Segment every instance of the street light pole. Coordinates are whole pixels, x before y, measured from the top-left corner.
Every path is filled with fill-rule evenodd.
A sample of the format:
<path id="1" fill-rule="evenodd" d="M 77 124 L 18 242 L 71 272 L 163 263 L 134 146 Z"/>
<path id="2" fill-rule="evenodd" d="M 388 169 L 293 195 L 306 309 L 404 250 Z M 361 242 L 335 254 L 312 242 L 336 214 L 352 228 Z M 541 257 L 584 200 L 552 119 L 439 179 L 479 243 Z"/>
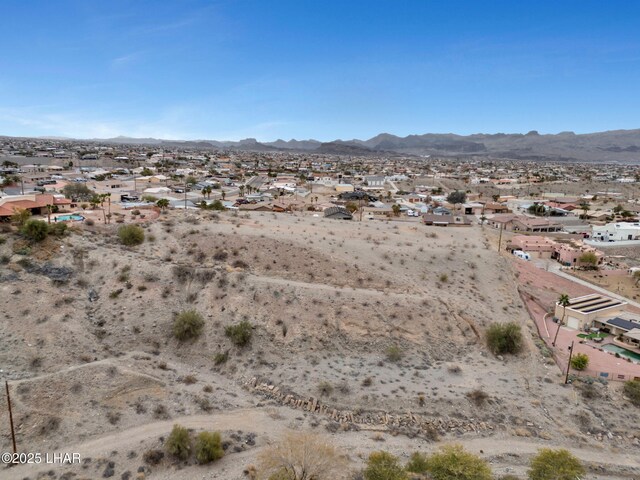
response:
<path id="1" fill-rule="evenodd" d="M 566 374 L 564 383 L 566 384 L 568 383 L 568 379 L 569 373 L 571 366 L 571 362 L 574 345 L 574 341 L 572 341 L 571 345 L 569 348 L 570 353 L 568 362 Z"/>
<path id="2" fill-rule="evenodd" d="M 10 421 L 10 425 L 12 441 L 13 453 L 17 453 L 16 441 L 15 436 L 14 425 L 13 420 L 12 411 L 8 381 L 5 381 L 6 393 L 7 397 L 9 417 Z"/>

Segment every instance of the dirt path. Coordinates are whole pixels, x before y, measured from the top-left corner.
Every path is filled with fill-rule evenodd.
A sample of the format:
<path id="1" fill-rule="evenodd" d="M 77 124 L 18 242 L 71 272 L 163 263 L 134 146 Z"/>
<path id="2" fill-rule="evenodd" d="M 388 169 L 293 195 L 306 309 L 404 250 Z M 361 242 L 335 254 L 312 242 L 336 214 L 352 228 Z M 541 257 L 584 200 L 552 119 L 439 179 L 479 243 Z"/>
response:
<path id="1" fill-rule="evenodd" d="M 263 409 L 242 409 L 214 415 L 196 415 L 155 422 L 112 433 L 64 448 L 64 452 L 79 452 L 82 458 L 93 458 L 108 457 L 110 452 L 116 450 L 121 452 L 139 448 L 141 443 L 167 435 L 173 425 L 177 423 L 188 428 L 215 430 L 239 430 L 256 433 L 259 437 L 268 436 L 272 438 L 277 437 L 286 430 L 289 423 L 279 415 L 287 416 L 287 412 L 279 407 L 271 410 Z M 520 466 L 524 458 L 534 455 L 540 447 L 554 447 L 546 442 L 539 442 L 509 438 L 475 438 L 454 440 L 473 452 L 482 452 L 483 456 L 499 457 L 505 455 L 510 458 L 496 463 L 508 463 Z M 595 450 L 582 447 L 578 449 L 569 448 L 573 454 L 585 462 L 595 463 L 607 467 L 630 467 L 640 469 L 637 459 L 632 454 L 614 453 L 604 449 Z M 42 470 L 42 465 L 26 465 L 9 469 L 0 469 L 0 479 L 21 478 Z M 365 443 L 370 432 L 362 431 L 339 434 L 333 437 L 336 444 L 354 445 L 353 439 L 341 438 L 357 436 L 360 441 L 356 445 Z M 434 449 L 440 444 L 433 444 Z"/>
<path id="2" fill-rule="evenodd" d="M 318 283 L 312 283 L 275 277 L 271 277 L 259 275 L 251 275 L 250 278 L 256 282 L 300 288 L 306 289 L 349 293 L 378 296 L 391 297 L 399 297 L 404 298 L 411 297 L 416 300 L 422 293 L 415 289 L 411 289 L 411 293 L 397 292 L 388 291 L 385 289 L 370 289 L 347 286 L 341 286 Z"/>

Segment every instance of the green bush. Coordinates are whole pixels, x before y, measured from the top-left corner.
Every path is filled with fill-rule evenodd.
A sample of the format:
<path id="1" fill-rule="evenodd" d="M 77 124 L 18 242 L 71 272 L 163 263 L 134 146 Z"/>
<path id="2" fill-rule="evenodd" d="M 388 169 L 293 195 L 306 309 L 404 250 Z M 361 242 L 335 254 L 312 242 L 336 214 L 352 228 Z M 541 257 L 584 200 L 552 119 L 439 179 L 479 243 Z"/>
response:
<path id="1" fill-rule="evenodd" d="M 539 452 L 530 462 L 530 469 L 527 476 L 531 480 L 574 480 L 585 474 L 585 470 L 577 458 L 565 449 L 551 450 L 553 449 L 543 448 Z"/>
<path id="2" fill-rule="evenodd" d="M 200 464 L 209 463 L 224 457 L 224 451 L 222 447 L 221 437 L 219 432 L 202 432 L 196 437 L 195 448 L 195 452 L 196 458 Z"/>
<path id="3" fill-rule="evenodd" d="M 230 352 L 226 351 L 224 352 L 220 352 L 215 354 L 214 357 L 214 361 L 215 365 L 219 365 L 223 364 L 227 362 L 229 358 L 229 353 Z"/>
<path id="4" fill-rule="evenodd" d="M 28 239 L 32 241 L 39 242 L 45 239 L 49 231 L 49 227 L 46 221 L 41 220 L 29 219 L 23 225 L 20 230 L 22 234 Z"/>
<path id="5" fill-rule="evenodd" d="M 176 424 L 173 428 L 165 443 L 165 448 L 167 452 L 181 460 L 185 460 L 190 456 L 192 448 L 192 443 L 187 429 L 181 426 Z"/>
<path id="6" fill-rule="evenodd" d="M 523 343 L 523 339 L 520 326 L 515 323 L 512 322 L 508 323 L 494 323 L 489 326 L 486 335 L 486 339 L 488 347 L 494 355 L 506 354 L 518 354 L 522 349 Z"/>
<path id="7" fill-rule="evenodd" d="M 427 458 L 425 455 L 418 452 L 414 452 L 411 456 L 409 461 L 406 466 L 406 471 L 413 473 L 422 474 L 427 472 Z"/>
<path id="8" fill-rule="evenodd" d="M 365 480 L 408 480 L 408 475 L 400 465 L 398 458 L 387 452 L 381 451 L 372 453 L 371 453 L 368 459 L 366 468 L 363 473 Z"/>
<path id="9" fill-rule="evenodd" d="M 571 361 L 571 367 L 575 369 L 580 371 L 585 370 L 589 363 L 589 358 L 586 354 L 582 353 L 578 353 L 573 355 Z"/>
<path id="10" fill-rule="evenodd" d="M 395 363 L 399 362 L 402 358 L 403 356 L 403 352 L 400 347 L 396 345 L 392 345 L 387 348 L 385 352 L 386 354 L 387 360 L 388 360 Z"/>
<path id="11" fill-rule="evenodd" d="M 225 327 L 225 335 L 231 340 L 233 344 L 240 347 L 245 346 L 250 342 L 252 335 L 252 324 L 245 319 L 238 324 Z"/>
<path id="12" fill-rule="evenodd" d="M 632 380 L 625 382 L 623 389 L 624 393 L 630 400 L 634 405 L 640 407 L 640 380 Z"/>
<path id="13" fill-rule="evenodd" d="M 452 479 L 461 480 L 492 480 L 493 476 L 490 468 L 484 460 L 477 456 L 465 451 L 461 445 L 449 445 L 441 448 L 439 452 L 435 453 L 426 459 L 424 470 L 420 473 L 428 473 L 433 480 L 448 480 Z"/>
<path id="14" fill-rule="evenodd" d="M 202 315 L 195 310 L 187 310 L 179 314 L 174 321 L 173 330 L 174 335 L 178 340 L 183 341 L 196 338 L 201 335 L 204 325 L 204 321 Z"/>
<path id="15" fill-rule="evenodd" d="M 118 230 L 118 236 L 122 244 L 129 246 L 133 246 L 138 245 L 144 242 L 144 230 L 140 226 L 134 225 L 122 225 Z"/>
<path id="16" fill-rule="evenodd" d="M 53 223 L 48 226 L 50 234 L 55 236 L 58 237 L 62 237 L 65 233 L 68 227 L 66 223 Z"/>

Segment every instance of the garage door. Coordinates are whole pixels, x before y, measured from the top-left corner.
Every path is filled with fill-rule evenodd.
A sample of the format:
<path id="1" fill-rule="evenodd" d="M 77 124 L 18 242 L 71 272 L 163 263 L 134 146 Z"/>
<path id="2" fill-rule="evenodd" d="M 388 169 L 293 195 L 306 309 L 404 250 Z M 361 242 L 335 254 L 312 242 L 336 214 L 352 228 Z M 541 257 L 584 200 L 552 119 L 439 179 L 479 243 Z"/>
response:
<path id="1" fill-rule="evenodd" d="M 577 329 L 575 330 L 579 329 L 579 321 L 577 318 L 569 316 L 567 320 L 567 326 L 570 328 Z"/>

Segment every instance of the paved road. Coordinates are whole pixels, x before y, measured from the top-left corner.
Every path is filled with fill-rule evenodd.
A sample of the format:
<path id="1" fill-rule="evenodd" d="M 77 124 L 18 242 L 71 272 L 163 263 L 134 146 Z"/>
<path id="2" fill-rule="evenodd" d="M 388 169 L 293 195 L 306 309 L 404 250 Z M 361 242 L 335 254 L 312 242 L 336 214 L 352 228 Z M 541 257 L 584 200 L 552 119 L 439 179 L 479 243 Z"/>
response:
<path id="1" fill-rule="evenodd" d="M 548 271 L 553 273 L 559 276 L 592 289 L 600 293 L 619 300 L 627 302 L 628 304 L 640 309 L 640 303 L 610 291 L 587 281 L 571 275 L 561 270 L 560 265 L 554 262 L 550 262 Z"/>

